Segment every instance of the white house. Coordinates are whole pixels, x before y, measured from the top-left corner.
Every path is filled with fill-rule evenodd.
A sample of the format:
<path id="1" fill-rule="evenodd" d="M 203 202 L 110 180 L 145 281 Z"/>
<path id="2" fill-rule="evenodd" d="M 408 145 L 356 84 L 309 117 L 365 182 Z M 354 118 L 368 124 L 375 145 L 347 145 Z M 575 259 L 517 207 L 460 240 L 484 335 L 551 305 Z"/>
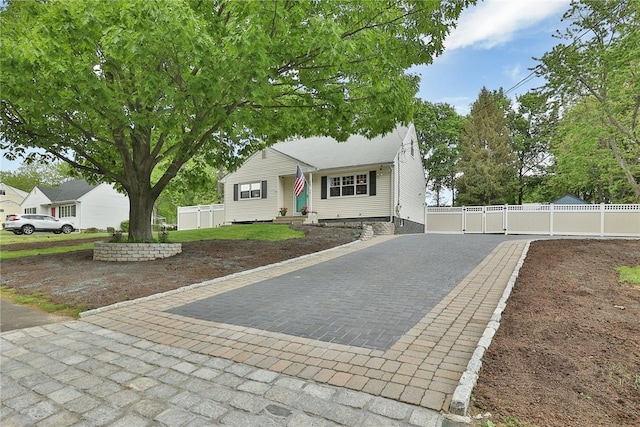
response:
<path id="1" fill-rule="evenodd" d="M 2 183 L 0 183 L 0 217 L 3 223 L 4 223 L 6 216 L 13 215 L 21 213 L 21 204 L 28 194 L 27 192 L 21 190 Z"/>
<path id="2" fill-rule="evenodd" d="M 301 215 L 296 210 L 296 199 L 294 189 L 297 167 L 301 168 L 307 183 L 307 205 L 314 219 L 321 223 L 326 222 L 390 223 L 395 225 L 395 233 L 424 232 L 425 200 L 425 178 L 421 155 L 414 126 L 400 127 L 389 133 L 369 140 L 362 136 L 353 135 L 345 142 L 340 142 L 328 137 L 315 137 L 288 141 L 276 144 L 252 155 L 234 172 L 224 177 L 225 191 L 225 222 L 235 223 L 276 220 L 281 207 L 287 207 L 287 215 Z"/>
<path id="3" fill-rule="evenodd" d="M 129 200 L 127 196 L 116 191 L 112 185 L 103 183 L 95 186 L 88 184 L 84 179 L 68 181 L 55 188 L 35 187 L 26 197 L 21 205 L 22 213 L 45 214 L 72 221 L 78 229 L 84 230 L 90 228 L 105 229 L 109 226 L 120 230 L 120 223 L 129 218 Z"/>

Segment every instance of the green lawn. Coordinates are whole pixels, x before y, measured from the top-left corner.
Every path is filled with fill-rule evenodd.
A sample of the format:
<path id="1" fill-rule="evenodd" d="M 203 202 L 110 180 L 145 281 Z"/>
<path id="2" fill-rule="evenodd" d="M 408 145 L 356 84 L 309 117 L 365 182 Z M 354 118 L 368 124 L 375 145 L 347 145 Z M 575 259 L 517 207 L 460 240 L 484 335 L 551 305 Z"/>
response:
<path id="1" fill-rule="evenodd" d="M 630 267 L 622 266 L 617 268 L 619 275 L 619 281 L 622 283 L 628 283 L 632 285 L 640 285 L 640 266 Z"/>
<path id="2" fill-rule="evenodd" d="M 77 319 L 80 313 L 86 310 L 86 306 L 80 306 L 78 307 L 67 304 L 57 304 L 53 303 L 48 295 L 44 294 L 17 294 L 14 289 L 0 286 L 0 297 L 17 304 L 25 305 L 33 307 L 49 313 L 54 313 L 60 315 L 66 315 Z"/>
<path id="3" fill-rule="evenodd" d="M 292 229 L 287 225 L 277 224 L 247 224 L 205 229 L 178 231 L 169 232 L 169 242 L 184 242 L 208 240 L 245 240 L 268 241 L 279 241 L 304 237 L 304 232 Z"/>
<path id="4" fill-rule="evenodd" d="M 168 235 L 168 243 L 179 243 L 195 241 L 216 240 L 244 240 L 267 241 L 278 241 L 304 237 L 304 232 L 291 229 L 288 225 L 261 224 L 251 224 L 247 225 L 237 225 L 217 228 L 177 231 L 171 231 Z M 38 242 L 65 241 L 77 239 L 98 238 L 103 237 L 107 241 L 111 236 L 106 233 L 93 233 L 89 234 L 77 233 L 66 235 L 42 234 L 27 236 L 22 235 L 18 236 L 3 230 L 0 234 L 0 245 L 15 243 L 34 243 L 34 248 L 14 251 L 0 250 L 0 260 L 5 260 L 31 256 L 70 252 L 89 249 L 93 249 L 93 243 L 79 243 L 75 245 L 70 245 L 42 248 L 37 247 Z"/>
<path id="5" fill-rule="evenodd" d="M 60 234 L 37 232 L 31 235 L 16 235 L 9 231 L 2 230 L 0 233 L 0 246 L 5 245 L 19 243 L 26 243 L 49 242 L 74 240 L 91 238 L 95 237 L 97 238 L 101 237 L 110 238 L 110 235 L 106 233 L 82 233 Z"/>

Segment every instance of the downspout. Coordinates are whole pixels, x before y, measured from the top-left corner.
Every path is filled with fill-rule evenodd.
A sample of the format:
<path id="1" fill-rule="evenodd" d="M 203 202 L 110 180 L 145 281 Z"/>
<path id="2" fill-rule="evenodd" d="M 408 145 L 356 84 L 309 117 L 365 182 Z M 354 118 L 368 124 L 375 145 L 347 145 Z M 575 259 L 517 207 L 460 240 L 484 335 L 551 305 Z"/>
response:
<path id="1" fill-rule="evenodd" d="M 391 164 L 390 166 L 389 164 L 390 172 L 390 185 L 389 187 L 391 191 L 390 192 L 390 221 L 393 222 L 394 220 L 395 195 L 394 177 L 395 173 L 395 169 L 393 164 Z"/>
<path id="2" fill-rule="evenodd" d="M 401 191 L 400 180 L 401 176 L 400 171 L 400 155 L 398 152 L 398 157 L 397 178 L 397 204 L 395 209 L 396 217 L 400 219 L 401 199 L 400 201 Z"/>

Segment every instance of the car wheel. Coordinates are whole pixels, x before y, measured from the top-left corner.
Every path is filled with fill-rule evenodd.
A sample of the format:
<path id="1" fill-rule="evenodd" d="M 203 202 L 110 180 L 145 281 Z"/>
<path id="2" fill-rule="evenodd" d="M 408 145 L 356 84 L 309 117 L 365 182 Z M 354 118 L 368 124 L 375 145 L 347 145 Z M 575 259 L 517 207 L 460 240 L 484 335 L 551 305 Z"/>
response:
<path id="1" fill-rule="evenodd" d="M 61 230 L 63 234 L 69 234 L 73 231 L 73 227 L 69 225 L 64 225 Z"/>
<path id="2" fill-rule="evenodd" d="M 63 232 L 60 230 L 54 230 L 53 233 L 56 234 L 60 234 Z"/>
<path id="3" fill-rule="evenodd" d="M 21 235 L 24 233 L 20 230 L 13 230 L 13 233 L 16 235 Z"/>
<path id="4" fill-rule="evenodd" d="M 32 225 L 24 225 L 22 228 L 22 232 L 26 235 L 30 235 L 34 233 L 35 229 Z"/>

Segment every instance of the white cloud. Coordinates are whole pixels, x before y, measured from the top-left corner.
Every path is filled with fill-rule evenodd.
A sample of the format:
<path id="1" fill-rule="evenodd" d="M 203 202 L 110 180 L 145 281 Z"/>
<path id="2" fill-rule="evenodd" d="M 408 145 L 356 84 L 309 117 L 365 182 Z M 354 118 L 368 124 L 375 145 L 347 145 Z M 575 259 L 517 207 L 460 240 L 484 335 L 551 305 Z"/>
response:
<path id="1" fill-rule="evenodd" d="M 524 77 L 522 72 L 522 68 L 520 64 L 517 64 L 503 68 L 503 72 L 510 80 L 515 82 L 520 80 Z"/>
<path id="2" fill-rule="evenodd" d="M 452 50 L 472 46 L 484 49 L 489 49 L 495 46 L 503 44 L 513 39 L 517 32 L 534 26 L 550 17 L 568 9 L 570 0 L 486 0 L 464 11 L 458 21 L 457 26 L 446 39 L 445 46 L 447 50 Z"/>

